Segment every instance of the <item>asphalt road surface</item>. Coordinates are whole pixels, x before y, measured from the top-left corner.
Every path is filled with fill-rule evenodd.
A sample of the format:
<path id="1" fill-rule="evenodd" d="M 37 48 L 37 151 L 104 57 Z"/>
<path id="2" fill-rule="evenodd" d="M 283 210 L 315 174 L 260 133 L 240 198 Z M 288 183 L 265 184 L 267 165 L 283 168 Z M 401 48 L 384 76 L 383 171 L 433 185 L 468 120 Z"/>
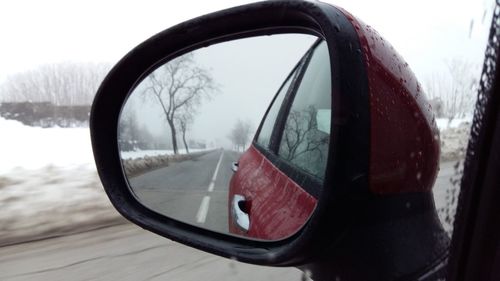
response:
<path id="1" fill-rule="evenodd" d="M 73 235 L 10 246 L 0 248 L 0 280 L 5 281 L 38 280 L 49 280 L 53 281 L 62 280 L 118 280 L 122 281 L 133 280 L 180 280 L 184 281 L 199 280 L 229 280 L 233 281 L 246 280 L 302 280 L 302 273 L 294 268 L 272 268 L 245 264 L 212 255 L 181 245 L 148 232 L 130 224 L 126 224 Z M 454 163 L 449 162 L 441 164 L 441 170 L 434 188 L 437 208 L 442 204 L 441 200 L 447 187 L 451 184 L 449 180 L 455 173 Z M 211 164 L 206 176 L 211 180 L 216 164 Z M 227 163 L 220 166 L 220 171 L 225 170 L 230 162 L 228 157 Z M 207 155 L 213 162 L 220 154 Z M 206 190 L 211 197 L 219 185 L 215 185 L 212 194 Z M 210 218 L 210 210 L 215 204 L 208 209 L 207 222 Z M 227 156 L 225 150 L 223 158 Z M 199 199 L 206 195 L 200 195 Z M 197 210 L 190 214 L 196 214 Z"/>
<path id="2" fill-rule="evenodd" d="M 150 209 L 178 220 L 224 233 L 228 233 L 228 192 L 229 182 L 233 173 L 231 169 L 231 164 L 238 161 L 241 153 L 233 151 L 219 149 L 194 159 L 172 164 L 166 167 L 154 170 L 129 179 L 129 184 L 141 202 Z"/>
<path id="3" fill-rule="evenodd" d="M 225 259 L 184 246 L 148 232 L 132 224 L 127 224 L 85 233 L 0 248 L 0 280 L 7 281 L 38 280 L 62 281 L 70 280 L 75 281 L 92 280 L 147 281 L 171 280 L 188 281 L 220 281 L 224 280 L 239 281 L 257 281 L 266 280 L 301 281 L 301 272 L 294 268 L 276 268 L 257 266 L 240 263 L 229 259 Z"/>

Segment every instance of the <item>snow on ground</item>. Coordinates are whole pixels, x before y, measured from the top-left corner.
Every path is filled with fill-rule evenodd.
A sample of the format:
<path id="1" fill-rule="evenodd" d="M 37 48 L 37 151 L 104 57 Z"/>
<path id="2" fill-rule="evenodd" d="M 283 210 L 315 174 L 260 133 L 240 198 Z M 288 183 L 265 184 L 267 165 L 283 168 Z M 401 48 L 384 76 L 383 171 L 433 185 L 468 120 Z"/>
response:
<path id="1" fill-rule="evenodd" d="M 472 116 L 467 116 L 469 117 L 461 118 L 455 118 L 450 121 L 448 118 L 436 118 L 436 123 L 440 131 L 442 131 L 451 128 L 457 128 L 463 125 L 464 124 L 471 124 L 472 122 Z"/>
<path id="2" fill-rule="evenodd" d="M 0 215 L 0 245 L 35 239 L 94 228 L 100 226 L 124 221 L 112 207 L 107 198 L 96 172 L 91 145 L 89 128 L 44 128 L 24 126 L 21 122 L 0 118 L 0 204 L 2 208 Z M 125 158 L 134 158 L 164 154 L 172 154 L 172 151 L 137 151 L 124 153 Z M 192 149 L 193 153 L 200 150 Z M 181 148 L 180 153 L 186 152 Z"/>
<path id="3" fill-rule="evenodd" d="M 72 233 L 79 232 L 107 225 L 120 223 L 124 221 L 113 208 L 109 202 L 95 171 L 85 165 L 80 167 L 74 166 L 69 168 L 50 166 L 33 170 L 18 168 L 12 170 L 7 174 L 0 175 L 0 204 L 2 208 L 0 215 L 0 246 L 9 244 Z"/>
<path id="4" fill-rule="evenodd" d="M 25 126 L 19 122 L 0 118 L 0 204 L 2 208 L 0 215 L 0 245 L 88 229 L 102 225 L 122 221 L 115 210 L 111 206 L 103 190 L 95 169 L 88 128 L 43 128 Z"/>
<path id="5" fill-rule="evenodd" d="M 451 122 L 447 119 L 437 119 L 436 122 L 440 130 L 441 152 L 441 161 L 450 161 L 465 158 L 465 155 L 470 133 L 470 127 L 472 123 L 472 117 L 468 118 L 453 119 Z"/>
<path id="6" fill-rule="evenodd" d="M 91 146 L 89 128 L 50 128 L 28 127 L 17 121 L 7 120 L 0 117 L 0 175 L 9 173 L 12 169 L 19 168 L 31 170 L 39 169 L 49 165 L 64 168 L 77 167 L 95 170 L 95 166 Z"/>

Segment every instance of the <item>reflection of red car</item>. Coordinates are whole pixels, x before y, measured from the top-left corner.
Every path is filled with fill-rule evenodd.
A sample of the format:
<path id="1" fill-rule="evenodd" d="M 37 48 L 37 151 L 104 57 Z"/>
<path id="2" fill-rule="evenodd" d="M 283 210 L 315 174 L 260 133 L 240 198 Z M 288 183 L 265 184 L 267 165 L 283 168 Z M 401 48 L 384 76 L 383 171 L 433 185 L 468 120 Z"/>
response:
<path id="1" fill-rule="evenodd" d="M 283 84 L 266 114 L 250 148 L 243 154 L 238 163 L 233 164 L 234 174 L 230 182 L 229 201 L 229 232 L 260 239 L 275 240 L 284 238 L 293 234 L 302 227 L 314 210 L 325 172 L 328 151 L 331 108 L 331 92 L 328 50 L 324 41 L 318 40 L 304 56 Z"/>
<path id="2" fill-rule="evenodd" d="M 274 240 L 286 237 L 296 232 L 306 221 L 316 205 L 316 198 L 308 193 L 281 171 L 254 146 L 251 146 L 239 161 L 241 167 L 232 179 L 230 184 L 229 203 L 230 212 L 229 221 L 229 232 L 261 239 Z"/>

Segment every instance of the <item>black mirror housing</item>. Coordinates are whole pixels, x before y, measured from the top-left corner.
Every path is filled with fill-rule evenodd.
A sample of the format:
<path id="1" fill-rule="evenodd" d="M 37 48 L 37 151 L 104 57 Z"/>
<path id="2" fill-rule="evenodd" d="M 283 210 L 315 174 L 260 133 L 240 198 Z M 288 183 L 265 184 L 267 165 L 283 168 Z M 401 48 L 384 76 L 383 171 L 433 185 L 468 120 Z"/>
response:
<path id="1" fill-rule="evenodd" d="M 331 54 L 332 79 L 346 83 L 336 83 L 332 92 L 338 93 L 351 82 L 350 89 L 352 100 L 350 104 L 355 105 L 359 122 L 347 124 L 335 124 L 333 143 L 341 142 L 342 138 L 334 135 L 345 135 L 344 131 L 349 130 L 352 135 L 357 127 L 357 132 L 366 131 L 365 137 L 357 137 L 362 143 L 355 146 L 360 159 L 351 159 L 356 170 L 350 173 L 367 174 L 368 136 L 366 129 L 369 121 L 366 110 L 368 103 L 366 78 L 360 83 L 359 77 L 365 77 L 362 53 L 350 51 L 361 49 L 354 28 L 344 14 L 336 8 L 319 2 L 285 1 L 269 1 L 234 8 L 203 16 L 175 26 L 160 33 L 141 44 L 124 57 L 111 71 L 104 81 L 95 98 L 91 116 L 92 142 L 99 174 L 112 203 L 123 216 L 146 229 L 176 241 L 216 254 L 255 264 L 278 265 L 289 265 L 300 264 L 317 254 L 324 247 L 318 244 L 318 238 L 323 239 L 326 243 L 343 230 L 341 219 L 337 227 L 321 225 L 322 216 L 333 213 L 330 209 L 333 205 L 324 200 L 319 202 L 318 208 L 304 228 L 294 235 L 284 240 L 273 242 L 253 241 L 205 230 L 164 217 L 152 212 L 136 202 L 128 189 L 123 175 L 119 157 L 116 131 L 119 113 L 128 93 L 141 78 L 161 63 L 194 49 L 216 43 L 250 36 L 291 32 L 313 34 L 327 41 Z M 326 188 L 322 198 L 337 198 L 329 193 L 335 189 Z M 338 97 L 333 102 L 335 108 L 345 108 Z M 328 173 L 325 185 L 329 185 L 335 173 Z M 359 186 L 366 186 L 366 180 L 359 179 Z M 346 136 L 345 141 L 352 143 L 352 139 Z M 334 120 L 345 119 L 337 115 Z M 350 71 L 340 71 L 343 66 Z M 332 110 L 339 114 L 340 110 Z"/>
<path id="2" fill-rule="evenodd" d="M 249 263 L 276 266 L 299 266 L 332 257 L 331 251 L 346 254 L 350 251 L 341 245 L 350 233 L 352 226 L 363 220 L 367 208 L 378 205 L 393 213 L 400 212 L 398 200 L 391 195 L 391 199 L 378 199 L 378 193 L 385 193 L 371 187 L 370 169 L 374 159 L 371 143 L 372 137 L 372 108 L 370 92 L 370 77 L 367 65 L 367 50 L 355 19 L 344 10 L 316 1 L 295 1 L 280 0 L 262 2 L 233 8 L 196 18 L 170 28 L 154 36 L 138 46 L 125 56 L 108 74 L 97 93 L 92 109 L 90 122 L 92 142 L 97 168 L 107 194 L 116 209 L 126 218 L 145 229 L 178 242 L 215 254 Z M 283 240 L 268 242 L 241 238 L 207 230 L 159 215 L 140 204 L 131 193 L 123 174 L 117 143 L 117 129 L 121 108 L 131 90 L 160 64 L 193 50 L 213 44 L 246 37 L 290 32 L 312 34 L 327 41 L 330 58 L 332 89 L 331 138 L 324 187 L 320 195 L 317 207 L 305 226 L 293 235 Z M 432 224 L 423 235 L 433 236 L 433 230 L 440 229 L 439 222 L 434 221 L 435 217 L 432 195 L 429 191 L 437 173 L 431 169 L 424 176 L 428 182 L 427 187 L 421 195 L 403 195 L 412 202 L 425 202 L 415 211 L 419 216 L 417 224 L 427 224 L 420 215 L 428 216 Z M 430 139 L 423 160 L 437 158 L 434 142 Z M 411 272 L 416 265 L 393 263 L 404 272 Z M 434 129 L 429 119 L 424 119 L 422 127 L 431 133 Z M 443 245 L 437 252 L 424 256 L 430 261 L 443 253 Z M 428 242 L 434 249 L 437 243 L 448 243 L 438 237 Z M 416 108 L 419 114 L 425 104 L 423 100 Z M 405 228 L 416 221 L 409 221 Z M 389 193 L 399 193 L 391 189 Z"/>

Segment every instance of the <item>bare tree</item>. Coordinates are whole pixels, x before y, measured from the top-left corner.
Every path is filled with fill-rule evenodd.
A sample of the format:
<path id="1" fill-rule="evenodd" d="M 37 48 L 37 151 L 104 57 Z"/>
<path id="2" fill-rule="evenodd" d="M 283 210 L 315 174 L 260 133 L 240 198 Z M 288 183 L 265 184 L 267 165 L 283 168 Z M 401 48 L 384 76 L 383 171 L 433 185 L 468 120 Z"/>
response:
<path id="1" fill-rule="evenodd" d="M 178 115 L 177 119 L 180 131 L 181 131 L 182 136 L 182 140 L 184 144 L 186 152 L 187 153 L 189 153 L 188 142 L 187 144 L 186 137 L 186 133 L 188 129 L 188 128 L 193 121 L 192 111 L 186 111 Z"/>
<path id="2" fill-rule="evenodd" d="M 317 128 L 317 122 L 316 118 L 317 114 L 317 109 L 312 106 L 310 106 L 302 111 L 292 110 L 289 115 L 284 130 L 282 143 L 280 146 L 280 154 L 286 159 L 293 162 L 295 160 L 305 156 L 311 156 L 304 160 L 306 161 L 319 162 L 325 157 L 323 149 L 327 148 L 329 140 L 329 135 L 321 132 Z"/>
<path id="3" fill-rule="evenodd" d="M 448 73 L 439 74 L 435 74 L 426 80 L 426 91 L 429 98 L 435 105 L 442 107 L 442 112 L 436 112 L 437 116 L 448 118 L 449 122 L 456 118 L 462 118 L 473 111 L 473 105 L 475 101 L 478 84 L 477 78 L 480 71 L 478 67 L 467 61 L 459 59 L 454 59 L 447 62 L 447 67 Z M 478 73 L 474 73 L 477 69 Z"/>
<path id="4" fill-rule="evenodd" d="M 230 133 L 228 137 L 239 152 L 240 148 L 243 151 L 248 143 L 249 143 L 251 135 L 253 130 L 252 131 L 253 126 L 249 120 L 243 121 L 239 119 L 238 119 Z"/>
<path id="5" fill-rule="evenodd" d="M 165 64 L 158 68 L 145 79 L 146 87 L 142 93 L 144 98 L 150 98 L 155 101 L 160 105 L 165 118 L 170 128 L 174 154 L 178 154 L 177 135 L 177 125 L 180 114 L 183 110 L 194 109 L 200 102 L 203 96 L 209 97 L 212 92 L 216 90 L 212 77 L 208 70 L 197 66 L 192 53 L 188 53 Z"/>
<path id="6" fill-rule="evenodd" d="M 33 70 L 22 72 L 8 77 L 0 88 L 0 95 L 2 97 L 2 102 L 49 102 L 55 105 L 90 105 L 99 86 L 109 69 L 109 65 L 105 64 L 61 63 L 53 64 L 43 65 Z"/>

